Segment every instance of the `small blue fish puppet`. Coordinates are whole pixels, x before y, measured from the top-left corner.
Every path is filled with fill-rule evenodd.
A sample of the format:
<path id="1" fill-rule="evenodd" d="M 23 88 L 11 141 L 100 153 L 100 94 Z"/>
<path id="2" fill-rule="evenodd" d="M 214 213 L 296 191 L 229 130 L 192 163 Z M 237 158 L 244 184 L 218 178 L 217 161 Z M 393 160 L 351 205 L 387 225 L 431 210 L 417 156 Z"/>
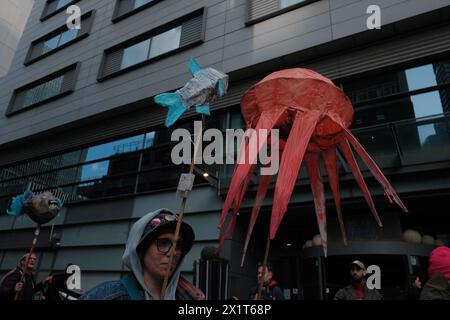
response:
<path id="1" fill-rule="evenodd" d="M 26 190 L 24 193 L 13 198 L 11 203 L 10 210 L 7 210 L 7 214 L 17 217 L 26 214 L 35 222 L 39 224 L 45 224 L 57 216 L 62 206 L 62 201 L 54 196 L 51 192 L 48 191 L 36 194 L 30 190 Z"/>
<path id="2" fill-rule="evenodd" d="M 218 96 L 221 97 L 228 91 L 228 75 L 225 74 L 212 68 L 202 68 L 193 57 L 189 63 L 189 69 L 194 78 L 189 81 L 180 89 L 172 93 L 163 93 L 155 96 L 154 101 L 159 104 L 168 108 L 168 112 L 165 123 L 166 127 L 169 127 L 177 121 L 184 112 L 194 106 L 196 107 L 196 112 L 205 115 L 210 115 L 210 104 L 216 100 Z"/>

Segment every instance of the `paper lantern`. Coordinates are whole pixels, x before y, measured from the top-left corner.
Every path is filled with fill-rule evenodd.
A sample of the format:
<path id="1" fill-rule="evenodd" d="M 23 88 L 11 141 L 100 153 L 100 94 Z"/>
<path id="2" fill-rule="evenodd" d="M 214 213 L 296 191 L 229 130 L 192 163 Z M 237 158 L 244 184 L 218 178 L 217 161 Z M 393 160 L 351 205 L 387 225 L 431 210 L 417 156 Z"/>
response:
<path id="1" fill-rule="evenodd" d="M 412 243 L 420 243 L 422 242 L 422 238 L 420 234 L 420 233 L 415 230 L 410 229 L 403 232 L 403 237 L 404 241 Z"/>
<path id="2" fill-rule="evenodd" d="M 434 237 L 430 235 L 424 235 L 422 238 L 422 243 L 425 244 L 430 245 L 434 245 L 435 241 Z"/>
<path id="3" fill-rule="evenodd" d="M 321 236 L 318 234 L 314 236 L 312 240 L 312 245 L 315 246 L 321 246 L 322 244 Z"/>

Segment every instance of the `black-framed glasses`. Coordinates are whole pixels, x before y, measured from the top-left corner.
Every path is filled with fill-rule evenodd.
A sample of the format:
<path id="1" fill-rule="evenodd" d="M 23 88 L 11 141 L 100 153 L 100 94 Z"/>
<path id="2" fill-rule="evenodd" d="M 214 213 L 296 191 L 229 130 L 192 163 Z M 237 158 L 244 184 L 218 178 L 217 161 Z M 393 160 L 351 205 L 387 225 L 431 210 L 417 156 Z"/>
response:
<path id="1" fill-rule="evenodd" d="M 157 248 L 159 252 L 163 254 L 167 254 L 171 249 L 173 245 L 173 241 L 171 239 L 167 238 L 157 238 L 156 241 Z M 178 240 L 176 246 L 176 250 L 182 252 L 184 248 L 183 246 L 183 242 L 180 240 Z"/>

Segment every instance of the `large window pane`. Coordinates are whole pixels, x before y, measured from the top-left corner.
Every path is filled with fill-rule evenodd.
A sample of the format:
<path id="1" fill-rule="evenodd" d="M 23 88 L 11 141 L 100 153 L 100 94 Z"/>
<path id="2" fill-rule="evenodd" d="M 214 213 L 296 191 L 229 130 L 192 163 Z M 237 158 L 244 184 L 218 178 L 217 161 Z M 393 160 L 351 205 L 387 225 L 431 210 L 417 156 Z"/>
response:
<path id="1" fill-rule="evenodd" d="M 425 163 L 435 161 L 448 161 L 450 158 L 450 118 L 448 117 L 438 117 L 430 119 L 426 119 L 414 122 L 409 122 L 396 124 L 396 130 L 398 134 L 399 143 L 403 152 L 403 163 L 408 164 Z"/>
<path id="2" fill-rule="evenodd" d="M 355 109 L 354 121 L 352 125 L 353 128 L 365 127 L 378 124 L 408 119 L 421 118 L 440 114 L 446 111 L 450 110 L 450 89 L 443 89 L 438 91 L 434 91 L 408 97 L 393 99 L 385 102 L 375 103 L 364 105 L 356 106 Z M 422 129 L 424 132 L 428 132 L 428 129 Z M 423 133 L 424 138 L 428 133 Z"/>
<path id="3" fill-rule="evenodd" d="M 431 64 L 405 70 L 409 91 L 430 87 L 436 85 L 436 77 L 435 73 Z"/>
<path id="4" fill-rule="evenodd" d="M 166 189 L 171 188 L 176 188 L 178 184 L 179 178 L 181 173 L 185 173 L 189 171 L 189 167 L 186 165 L 179 165 L 181 166 L 176 166 L 162 170 L 153 171 L 139 175 L 138 186 L 138 192 L 151 191 Z M 196 173 L 194 184 L 204 183 L 207 181 Z"/>
<path id="5" fill-rule="evenodd" d="M 110 161 L 101 161 L 103 162 L 98 162 L 80 167 L 81 175 L 81 181 L 85 181 L 90 180 L 101 178 L 107 175 Z"/>
<path id="6" fill-rule="evenodd" d="M 145 141 L 144 146 L 145 149 L 153 147 L 155 142 L 155 136 L 156 132 L 152 131 L 154 132 L 150 132 L 146 133 L 145 137 Z"/>
<path id="7" fill-rule="evenodd" d="M 25 107 L 39 102 L 54 96 L 60 93 L 61 88 L 64 76 L 59 77 L 54 79 L 37 86 L 31 89 L 27 90 L 24 101 L 23 107 Z"/>
<path id="8" fill-rule="evenodd" d="M 366 77 L 346 82 L 343 83 L 344 90 L 353 103 L 359 103 L 399 93 L 403 93 L 420 89 L 428 88 L 442 84 L 450 84 L 450 61 L 442 61 L 403 70 L 382 72 L 382 74 L 374 75 L 370 75 Z"/>
<path id="9" fill-rule="evenodd" d="M 144 153 L 142 163 L 142 170 L 146 170 L 160 167 L 173 165 L 173 163 L 171 159 L 171 155 L 172 147 L 168 147 L 166 148 L 158 149 L 149 151 Z"/>
<path id="10" fill-rule="evenodd" d="M 60 46 L 76 38 L 79 30 L 75 29 L 70 29 L 62 33 L 58 46 Z"/>
<path id="11" fill-rule="evenodd" d="M 380 75 L 372 76 L 344 83 L 343 86 L 345 92 L 353 103 L 360 103 L 402 92 L 408 92 L 408 87 L 407 82 L 403 73 L 390 72 L 392 73 L 387 72 Z"/>
<path id="12" fill-rule="evenodd" d="M 58 47 L 58 44 L 61 37 L 61 34 L 58 34 L 58 35 L 46 41 L 44 41 L 43 52 L 44 53 L 48 52 Z"/>
<path id="13" fill-rule="evenodd" d="M 426 93 L 412 96 L 411 95 L 411 100 L 413 104 L 415 116 L 416 118 L 425 117 L 442 113 L 443 109 L 441 102 L 440 96 L 438 91 L 434 91 Z M 447 90 L 441 90 L 444 92 Z"/>
<path id="14" fill-rule="evenodd" d="M 124 49 L 124 51 L 121 65 L 121 69 L 123 69 L 141 62 L 147 60 L 148 52 L 149 52 L 150 40 L 148 39 L 132 46 L 128 48 Z"/>
<path id="15" fill-rule="evenodd" d="M 135 136 L 111 142 L 95 146 L 89 148 L 87 152 L 86 161 L 90 161 L 103 158 L 109 157 L 114 155 L 132 152 L 142 149 L 144 136 L 143 134 L 141 135 Z"/>
<path id="16" fill-rule="evenodd" d="M 126 176 L 117 178 L 105 179 L 93 182 L 80 184 L 74 188 L 79 200 L 84 200 L 93 199 L 124 194 L 129 194 L 134 193 L 135 189 L 136 181 L 136 175 L 130 175 Z"/>
<path id="17" fill-rule="evenodd" d="M 181 32 L 181 25 L 179 27 L 172 29 L 154 37 L 153 37 L 150 51 L 149 58 L 152 58 L 178 48 L 180 44 Z"/>

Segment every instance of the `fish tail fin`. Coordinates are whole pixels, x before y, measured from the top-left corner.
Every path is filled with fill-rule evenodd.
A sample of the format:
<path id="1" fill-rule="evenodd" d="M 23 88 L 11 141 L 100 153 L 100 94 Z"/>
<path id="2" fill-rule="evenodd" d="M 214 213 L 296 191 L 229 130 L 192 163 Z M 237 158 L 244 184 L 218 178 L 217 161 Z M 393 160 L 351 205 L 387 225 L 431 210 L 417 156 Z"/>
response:
<path id="1" fill-rule="evenodd" d="M 210 105 L 208 104 L 204 104 L 206 105 L 200 105 L 196 106 L 196 112 L 204 115 L 210 116 Z"/>
<path id="2" fill-rule="evenodd" d="M 178 120 L 178 118 L 188 109 L 184 105 L 178 93 L 177 92 L 173 93 L 163 93 L 155 96 L 154 101 L 159 104 L 163 106 L 168 108 L 168 114 L 165 123 L 165 127 L 169 127 Z"/>

